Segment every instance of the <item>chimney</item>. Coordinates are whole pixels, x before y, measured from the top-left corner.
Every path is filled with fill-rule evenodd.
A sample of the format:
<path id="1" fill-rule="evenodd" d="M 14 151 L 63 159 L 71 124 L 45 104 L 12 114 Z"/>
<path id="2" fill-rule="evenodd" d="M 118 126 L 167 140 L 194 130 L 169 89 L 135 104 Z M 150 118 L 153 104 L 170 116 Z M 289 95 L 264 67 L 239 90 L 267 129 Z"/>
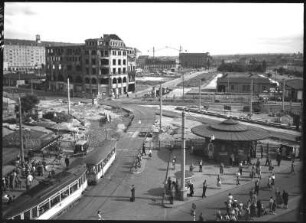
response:
<path id="1" fill-rule="evenodd" d="M 40 35 L 36 35 L 36 43 L 41 43 L 40 39 Z"/>

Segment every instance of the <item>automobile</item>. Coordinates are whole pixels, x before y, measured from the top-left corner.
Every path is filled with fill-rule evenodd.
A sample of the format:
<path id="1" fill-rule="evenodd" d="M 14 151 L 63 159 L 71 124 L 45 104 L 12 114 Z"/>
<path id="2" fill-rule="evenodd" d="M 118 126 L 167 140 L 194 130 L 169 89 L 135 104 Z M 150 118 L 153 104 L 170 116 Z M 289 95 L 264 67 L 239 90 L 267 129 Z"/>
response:
<path id="1" fill-rule="evenodd" d="M 140 137 L 147 137 L 151 138 L 153 136 L 152 133 L 148 132 L 141 132 L 137 135 Z"/>

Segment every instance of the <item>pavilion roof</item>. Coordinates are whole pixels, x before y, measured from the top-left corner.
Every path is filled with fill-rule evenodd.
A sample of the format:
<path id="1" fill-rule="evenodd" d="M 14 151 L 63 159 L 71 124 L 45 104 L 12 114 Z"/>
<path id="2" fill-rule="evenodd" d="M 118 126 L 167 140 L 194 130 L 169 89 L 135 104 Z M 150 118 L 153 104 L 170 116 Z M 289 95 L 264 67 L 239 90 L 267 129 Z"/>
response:
<path id="1" fill-rule="evenodd" d="M 192 133 L 199 136 L 204 137 L 208 137 L 210 138 L 213 134 L 215 138 L 215 140 L 232 141 L 253 141 L 262 139 L 270 137 L 269 136 L 269 132 L 266 130 L 259 128 L 255 127 L 251 127 L 244 125 L 240 124 L 239 122 L 232 119 L 228 119 L 224 121 L 217 124 L 211 125 L 203 125 L 197 126 L 191 129 Z"/>

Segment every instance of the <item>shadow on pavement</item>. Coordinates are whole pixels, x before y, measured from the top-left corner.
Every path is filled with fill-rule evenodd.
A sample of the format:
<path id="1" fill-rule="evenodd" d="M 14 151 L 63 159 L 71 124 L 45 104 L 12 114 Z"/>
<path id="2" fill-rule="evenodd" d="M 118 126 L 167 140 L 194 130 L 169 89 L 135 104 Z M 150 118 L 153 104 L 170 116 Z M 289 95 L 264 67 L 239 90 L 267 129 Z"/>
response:
<path id="1" fill-rule="evenodd" d="M 162 196 L 163 192 L 163 188 L 161 187 L 157 188 L 153 188 L 149 190 L 148 190 L 146 194 L 153 196 Z"/>

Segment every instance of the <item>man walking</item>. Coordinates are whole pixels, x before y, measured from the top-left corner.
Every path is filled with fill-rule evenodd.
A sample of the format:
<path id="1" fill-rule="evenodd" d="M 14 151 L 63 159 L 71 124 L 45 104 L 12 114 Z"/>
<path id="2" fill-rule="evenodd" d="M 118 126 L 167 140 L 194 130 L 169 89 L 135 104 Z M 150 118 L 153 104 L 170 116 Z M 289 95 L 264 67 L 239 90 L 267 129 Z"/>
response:
<path id="1" fill-rule="evenodd" d="M 202 158 L 199 163 L 199 172 L 202 172 L 202 164 L 203 166 Z"/>
<path id="2" fill-rule="evenodd" d="M 145 145 L 145 141 L 143 144 L 142 151 L 142 155 L 146 155 Z"/>
<path id="3" fill-rule="evenodd" d="M 287 209 L 288 207 L 288 199 L 289 195 L 288 194 L 284 189 L 283 192 L 282 196 L 284 204 L 284 208 Z"/>
<path id="4" fill-rule="evenodd" d="M 236 185 L 240 185 L 240 174 L 238 171 L 236 174 Z"/>
<path id="5" fill-rule="evenodd" d="M 130 201 L 133 202 L 135 201 L 135 189 L 134 185 L 132 185 L 131 190 L 131 196 Z"/>
<path id="6" fill-rule="evenodd" d="M 66 168 L 68 168 L 70 162 L 68 156 L 68 154 L 65 159 Z"/>
<path id="7" fill-rule="evenodd" d="M 223 176 L 224 170 L 224 165 L 221 161 L 220 166 L 220 174 L 222 174 Z"/>
<path id="8" fill-rule="evenodd" d="M 291 165 L 291 172 L 289 173 L 294 174 L 295 174 L 295 167 L 294 160 L 292 160 Z"/>
<path id="9" fill-rule="evenodd" d="M 255 182 L 255 192 L 257 195 L 258 197 L 259 191 L 259 180 L 258 178 Z"/>
<path id="10" fill-rule="evenodd" d="M 239 171 L 241 176 L 242 176 L 243 166 L 242 167 L 242 162 L 240 162 L 239 165 Z"/>
<path id="11" fill-rule="evenodd" d="M 202 198 L 205 197 L 206 197 L 207 184 L 206 180 L 204 180 L 203 185 L 203 189 Z"/>

